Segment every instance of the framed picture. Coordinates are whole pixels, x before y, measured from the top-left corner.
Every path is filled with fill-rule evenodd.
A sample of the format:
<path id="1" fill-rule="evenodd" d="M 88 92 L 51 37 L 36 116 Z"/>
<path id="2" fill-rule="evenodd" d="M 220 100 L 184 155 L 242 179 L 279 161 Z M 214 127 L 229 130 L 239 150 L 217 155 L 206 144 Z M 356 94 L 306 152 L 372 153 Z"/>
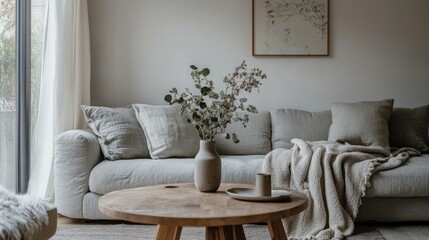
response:
<path id="1" fill-rule="evenodd" d="M 253 56 L 329 56 L 329 0 L 253 0 L 252 49 Z"/>

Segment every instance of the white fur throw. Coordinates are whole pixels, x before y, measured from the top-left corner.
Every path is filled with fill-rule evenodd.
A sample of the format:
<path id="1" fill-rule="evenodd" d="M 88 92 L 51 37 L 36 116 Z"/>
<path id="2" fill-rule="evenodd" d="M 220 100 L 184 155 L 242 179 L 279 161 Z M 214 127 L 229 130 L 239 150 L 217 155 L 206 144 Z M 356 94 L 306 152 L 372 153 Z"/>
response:
<path id="1" fill-rule="evenodd" d="M 370 177 L 376 172 L 394 168 L 399 166 L 411 156 L 419 154 L 417 150 L 405 148 L 392 153 L 380 147 L 370 147 L 351 145 L 346 145 L 329 142 L 307 142 L 297 139 L 293 139 L 294 147 L 290 149 L 275 149 L 267 155 L 264 162 L 263 170 L 272 174 L 272 182 L 274 186 L 290 188 L 305 194 L 309 200 L 307 209 L 300 214 L 282 219 L 289 239 L 341 239 L 352 234 L 354 230 L 354 222 L 361 204 L 361 199 L 365 194 L 366 188 L 370 186 Z"/>
<path id="2" fill-rule="evenodd" d="M 49 221 L 48 212 L 47 214 L 48 209 L 53 208 L 47 203 L 33 198 L 28 195 L 16 195 L 12 193 L 0 186 L 0 239 L 8 240 L 17 239 L 31 239 L 31 236 L 45 225 L 48 225 Z"/>

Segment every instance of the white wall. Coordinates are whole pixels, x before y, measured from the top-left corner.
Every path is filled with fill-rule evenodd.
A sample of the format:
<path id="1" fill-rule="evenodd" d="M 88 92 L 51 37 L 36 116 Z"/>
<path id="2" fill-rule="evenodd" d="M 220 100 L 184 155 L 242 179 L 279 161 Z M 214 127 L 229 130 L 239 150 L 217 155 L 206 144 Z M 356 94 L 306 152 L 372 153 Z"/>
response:
<path id="1" fill-rule="evenodd" d="M 135 103 L 163 104 L 163 97 L 171 87 L 182 88 L 193 85 L 189 75 L 189 64 L 211 68 L 213 80 L 219 81 L 244 59 L 249 65 L 262 68 L 269 77 L 264 83 L 259 94 L 252 95 L 249 100 L 262 110 L 284 107 L 317 110 L 328 109 L 332 102 L 344 101 L 348 102 L 394 98 L 397 106 L 411 107 L 429 104 L 429 0 L 331 0 L 330 31 L 330 57 L 251 57 L 251 0 L 88 0 L 91 36 L 92 72 L 92 105 L 120 106 Z"/>

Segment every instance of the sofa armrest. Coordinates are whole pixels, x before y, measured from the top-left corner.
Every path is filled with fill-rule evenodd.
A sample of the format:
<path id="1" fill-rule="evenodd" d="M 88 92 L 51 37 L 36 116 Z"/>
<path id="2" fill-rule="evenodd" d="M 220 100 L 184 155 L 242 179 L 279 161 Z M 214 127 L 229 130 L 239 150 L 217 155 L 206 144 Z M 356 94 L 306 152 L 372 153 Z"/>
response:
<path id="1" fill-rule="evenodd" d="M 100 162 L 102 156 L 97 138 L 92 132 L 83 130 L 71 130 L 58 135 L 55 140 L 54 161 L 55 189 L 55 201 L 59 214 L 73 218 L 83 218 L 83 200 L 84 196 L 89 190 L 89 179 L 90 173 L 94 166 Z"/>

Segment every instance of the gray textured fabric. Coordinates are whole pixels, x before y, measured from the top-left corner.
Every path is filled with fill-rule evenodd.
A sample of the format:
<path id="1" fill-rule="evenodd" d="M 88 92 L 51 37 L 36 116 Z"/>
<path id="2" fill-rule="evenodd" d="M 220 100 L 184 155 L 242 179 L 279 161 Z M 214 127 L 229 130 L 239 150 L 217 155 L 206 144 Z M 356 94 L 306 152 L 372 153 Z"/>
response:
<path id="1" fill-rule="evenodd" d="M 145 133 L 151 158 L 154 159 L 161 159 L 173 157 L 194 157 L 197 153 L 199 149 L 199 136 L 197 131 L 181 114 L 180 108 L 176 105 L 168 106 L 156 106 L 141 104 L 133 104 L 133 107 L 138 120 Z"/>
<path id="2" fill-rule="evenodd" d="M 99 197 L 103 196 L 95 193 L 89 192 L 84 196 L 83 203 L 83 218 L 97 220 L 95 219 L 111 220 L 112 218 L 102 213 L 99 209 L 98 204 Z"/>
<path id="3" fill-rule="evenodd" d="M 388 123 L 393 106 L 393 99 L 373 102 L 343 103 L 335 103 L 331 105 L 332 117 L 332 124 L 329 131 L 329 141 L 346 142 L 354 145 L 375 146 L 380 146 L 384 148 L 389 148 L 389 134 Z"/>
<path id="4" fill-rule="evenodd" d="M 92 170 L 89 181 L 90 191 L 99 194 L 104 194 L 112 191 L 121 189 L 171 183 L 184 183 L 193 182 L 193 178 L 194 158 L 172 158 L 170 159 L 156 160 L 146 159 L 115 161 L 104 161 L 100 163 Z M 244 156 L 221 156 L 222 162 L 222 183 L 245 183 L 254 184 L 256 173 L 262 171 L 262 162 L 265 155 L 248 155 Z"/>
<path id="5" fill-rule="evenodd" d="M 361 206 L 356 221 L 362 222 L 365 221 L 393 222 L 414 221 L 429 221 L 429 197 L 419 197 L 411 198 L 413 197 L 404 198 L 398 197 L 396 198 L 392 197 L 390 198 L 363 198 Z"/>
<path id="6" fill-rule="evenodd" d="M 424 106 L 412 109 L 402 108 L 397 108 L 393 109 L 389 123 L 389 132 L 390 146 L 399 148 L 404 147 L 411 147 L 416 149 L 424 153 L 429 153 L 428 140 L 429 109 L 429 105 Z"/>
<path id="7" fill-rule="evenodd" d="M 100 162 L 102 156 L 96 135 L 91 132 L 80 130 L 71 130 L 58 135 L 55 140 L 54 152 L 55 198 L 55 202 L 59 213 L 66 216 L 74 218 L 83 218 L 82 211 L 83 198 L 89 189 L 88 185 L 90 172 L 95 165 Z M 103 179 L 104 182 L 109 179 Z"/>
<path id="8" fill-rule="evenodd" d="M 90 224 L 83 222 L 58 226 L 57 234 L 50 240 L 130 240 L 153 240 L 157 225 L 146 225 L 122 223 L 114 222 L 91 222 Z M 429 223 L 392 223 L 388 224 L 384 223 L 365 223 L 357 224 L 353 236 L 348 237 L 344 240 L 429 240 Z M 243 229 L 245 234 L 246 240 L 266 240 L 271 239 L 267 225 L 263 224 L 244 224 Z M 181 232 L 181 240 L 196 240 L 205 239 L 205 227 L 191 227 L 185 226 Z"/>
<path id="9" fill-rule="evenodd" d="M 101 149 L 107 160 L 128 159 L 149 157 L 149 153 L 144 133 L 138 121 L 132 108 L 114 108 L 90 106 L 82 105 L 81 107 L 88 125 L 98 137 Z"/>
<path id="10" fill-rule="evenodd" d="M 290 149 L 293 145 L 290 141 L 295 138 L 302 139 L 308 141 L 313 141 L 328 140 L 329 128 L 332 122 L 331 117 L 331 111 L 314 112 L 292 109 L 279 109 L 271 111 L 272 139 L 272 143 L 273 149 L 282 148 Z"/>
<path id="11" fill-rule="evenodd" d="M 229 133 L 237 133 L 240 142 L 235 144 L 231 140 L 225 139 L 225 136 L 217 135 L 215 138 L 217 150 L 218 153 L 224 155 L 243 155 L 266 154 L 271 151 L 271 131 L 270 112 L 261 112 L 256 114 L 249 114 L 249 121 L 245 129 L 241 123 L 232 123 L 227 127 L 226 132 Z"/>
<path id="12" fill-rule="evenodd" d="M 393 169 L 379 172 L 371 178 L 371 187 L 366 190 L 366 197 L 370 198 L 373 197 L 429 197 L 429 154 L 423 154 L 425 155 L 416 156 L 411 158 L 400 167 Z"/>

